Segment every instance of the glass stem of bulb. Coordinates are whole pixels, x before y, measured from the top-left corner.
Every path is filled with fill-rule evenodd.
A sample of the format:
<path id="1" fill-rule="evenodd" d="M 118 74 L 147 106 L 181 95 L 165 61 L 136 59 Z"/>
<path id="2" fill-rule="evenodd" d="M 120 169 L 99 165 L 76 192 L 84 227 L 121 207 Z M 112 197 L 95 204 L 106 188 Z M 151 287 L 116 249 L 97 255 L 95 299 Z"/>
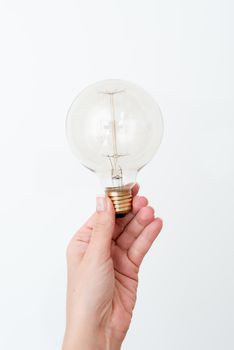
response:
<path id="1" fill-rule="evenodd" d="M 119 156 L 117 146 L 117 139 L 116 126 L 115 105 L 114 100 L 114 96 L 116 93 L 120 93 L 122 91 L 117 91 L 115 92 L 108 92 L 108 93 L 110 97 L 111 119 L 112 128 L 112 136 L 113 154 L 109 156 L 110 161 L 112 169 L 111 172 L 113 187 L 123 186 L 122 180 L 123 178 L 122 174 L 122 170 L 119 164 L 118 160 Z"/>

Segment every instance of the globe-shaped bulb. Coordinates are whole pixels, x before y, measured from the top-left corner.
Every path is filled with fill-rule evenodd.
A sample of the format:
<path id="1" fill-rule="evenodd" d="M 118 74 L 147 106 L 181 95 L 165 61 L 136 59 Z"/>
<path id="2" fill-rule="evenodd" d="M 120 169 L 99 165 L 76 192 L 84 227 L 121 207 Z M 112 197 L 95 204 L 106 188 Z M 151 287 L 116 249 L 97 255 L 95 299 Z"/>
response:
<path id="1" fill-rule="evenodd" d="M 136 179 L 137 172 L 151 160 L 158 148 L 162 139 L 163 129 L 162 115 L 159 107 L 152 97 L 141 88 L 132 83 L 116 79 L 111 79 L 98 82 L 85 88 L 77 97 L 72 104 L 67 115 L 66 126 L 66 130 L 69 143 L 76 156 L 84 166 L 97 173 L 108 193 L 114 190 L 121 191 L 132 186 Z"/>

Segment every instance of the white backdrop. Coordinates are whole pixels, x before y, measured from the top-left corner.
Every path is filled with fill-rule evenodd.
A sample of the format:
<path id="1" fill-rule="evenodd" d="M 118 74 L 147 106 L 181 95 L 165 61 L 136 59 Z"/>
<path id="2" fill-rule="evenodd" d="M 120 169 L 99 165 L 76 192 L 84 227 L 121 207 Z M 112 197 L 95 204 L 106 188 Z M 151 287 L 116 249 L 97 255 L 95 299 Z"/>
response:
<path id="1" fill-rule="evenodd" d="M 68 240 L 95 207 L 95 195 L 100 192 L 95 176 L 78 163 L 68 148 L 64 130 L 65 117 L 71 101 L 83 87 L 98 80 L 109 78 L 118 78 L 132 81 L 142 86 L 155 97 L 162 109 L 165 123 L 164 139 L 156 157 L 140 174 L 141 194 L 146 195 L 164 221 L 163 231 L 147 257 L 141 270 L 137 304 L 132 324 L 123 346 L 124 350 L 156 349 L 165 350 L 230 350 L 234 348 L 234 184 L 233 150 L 234 146 L 234 71 L 233 67 L 234 57 L 234 3 L 230 0 L 143 0 L 55 1 L 1 0 L 0 23 L 1 50 L 0 63 L 0 235 L 0 348 L 6 350 L 42 350 L 60 349 L 64 329 L 66 274 L 65 251 Z"/>

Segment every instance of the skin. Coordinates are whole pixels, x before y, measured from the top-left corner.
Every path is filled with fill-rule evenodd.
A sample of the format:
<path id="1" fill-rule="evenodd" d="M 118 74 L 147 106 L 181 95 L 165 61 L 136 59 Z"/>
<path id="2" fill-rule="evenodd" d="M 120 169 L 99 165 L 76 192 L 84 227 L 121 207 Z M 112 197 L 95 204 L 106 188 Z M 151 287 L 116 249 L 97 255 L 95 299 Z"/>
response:
<path id="1" fill-rule="evenodd" d="M 146 198 L 137 195 L 140 186 L 135 185 L 133 189 L 133 210 L 123 218 L 116 219 L 112 203 L 108 197 L 97 197 L 97 210 L 77 232 L 71 240 L 67 249 L 67 320 L 62 350 L 104 350 L 108 349 L 115 350 L 120 349 L 130 324 L 136 299 L 139 269 L 144 257 L 161 230 L 162 226 L 162 220 L 155 217 L 153 208 L 149 206 Z"/>

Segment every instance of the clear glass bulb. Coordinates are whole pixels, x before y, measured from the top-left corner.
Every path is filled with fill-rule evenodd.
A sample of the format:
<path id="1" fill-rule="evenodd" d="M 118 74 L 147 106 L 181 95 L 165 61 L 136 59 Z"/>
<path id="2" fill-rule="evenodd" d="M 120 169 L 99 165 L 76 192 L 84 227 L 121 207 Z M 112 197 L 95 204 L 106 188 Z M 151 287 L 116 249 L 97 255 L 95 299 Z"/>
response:
<path id="1" fill-rule="evenodd" d="M 141 88 L 132 83 L 116 79 L 111 79 L 98 82 L 85 88 L 77 97 L 72 104 L 68 112 L 66 123 L 66 130 L 69 144 L 77 157 L 83 165 L 98 175 L 107 193 L 112 198 L 117 214 L 124 214 L 131 209 L 131 189 L 136 180 L 137 172 L 151 160 L 159 146 L 162 138 L 163 130 L 163 124 L 162 115 L 159 107 L 152 97 Z M 124 197 L 121 204 L 120 196 Z"/>

